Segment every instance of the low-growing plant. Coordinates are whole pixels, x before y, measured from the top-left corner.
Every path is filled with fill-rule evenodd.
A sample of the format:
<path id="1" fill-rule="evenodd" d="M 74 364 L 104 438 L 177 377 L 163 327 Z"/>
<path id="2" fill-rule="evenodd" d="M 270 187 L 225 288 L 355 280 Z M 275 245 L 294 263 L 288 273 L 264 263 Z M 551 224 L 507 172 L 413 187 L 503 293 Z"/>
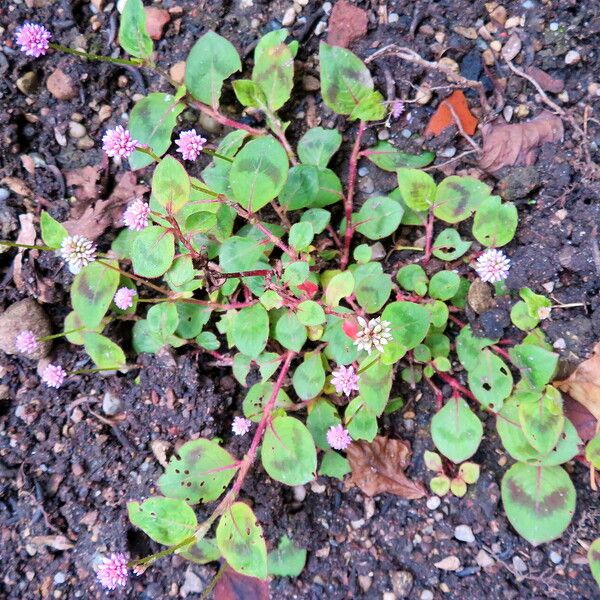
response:
<path id="1" fill-rule="evenodd" d="M 260 381 L 250 386 L 232 428 L 234 435 L 252 435 L 247 452 L 239 458 L 224 448 L 222 440 L 197 438 L 191 425 L 190 440 L 175 453 L 157 484 L 161 495 L 127 504 L 130 521 L 167 549 L 152 556 L 131 560 L 116 553 L 99 567 L 100 580 L 109 587 L 124 584 L 128 567 L 140 572 L 161 557 L 175 552 L 199 564 L 221 559 L 238 573 L 264 580 L 269 575 L 298 575 L 307 554 L 285 536 L 270 554 L 260 524 L 240 493 L 248 472 L 259 461 L 269 477 L 290 486 L 304 485 L 318 474 L 342 479 L 351 469 L 343 453 L 353 440 L 374 440 L 380 416 L 402 407 L 402 398 L 389 398 L 396 375 L 411 387 L 424 380 L 434 392 L 437 411 L 431 422 L 432 441 L 441 455 L 428 452 L 427 463 L 438 474 L 430 484 L 434 493 L 461 496 L 479 477 L 479 465 L 467 461 L 476 454 L 484 432 L 478 411 L 493 414 L 505 450 L 515 461 L 502 478 L 502 498 L 509 521 L 532 545 L 555 539 L 567 528 L 575 508 L 575 488 L 562 466 L 580 452 L 581 439 L 563 412 L 560 392 L 550 384 L 558 362 L 538 324 L 551 313 L 551 301 L 524 288 L 510 315 L 515 326 L 527 334 L 520 343 L 483 337 L 461 321 L 474 273 L 497 295 L 510 294 L 504 285 L 511 263 L 500 248 L 512 241 L 518 222 L 517 207 L 493 194 L 490 186 L 472 177 L 450 176 L 437 181 L 422 168 L 434 161 L 434 153 L 407 154 L 384 140 L 364 150 L 364 131 L 387 118 L 389 109 L 364 63 L 348 49 L 320 44 L 321 95 L 328 108 L 356 124 L 345 185 L 329 164 L 343 142 L 338 130 L 312 127 L 292 146 L 285 135 L 289 124 L 277 113 L 291 97 L 298 43 L 282 28 L 259 39 L 250 76 L 232 82 L 239 104 L 264 118 L 265 127 L 235 120 L 221 111 L 219 103 L 224 83 L 244 67 L 232 43 L 210 30 L 195 43 L 186 60 L 185 83 L 169 92 L 150 92 L 134 104 L 127 127 L 110 129 L 103 138 L 105 153 L 137 170 L 153 165 L 150 199 L 133 198 L 123 217 L 126 226 L 103 253 L 90 240 L 74 235 L 44 210 L 40 218 L 42 249 L 58 252 L 74 275 L 64 333 L 70 343 L 84 347 L 96 370 L 128 370 L 126 351 L 104 333 L 113 321 L 133 322 L 132 343 L 135 353 L 155 353 L 165 346 L 198 348 L 232 367 L 233 375 L 244 388 L 251 370 Z M 93 56 L 49 42 L 49 33 L 39 26 L 25 25 L 19 32 L 18 43 L 33 57 L 52 49 L 164 73 L 153 61 L 153 43 L 147 32 L 141 0 L 127 0 L 120 20 L 119 42 L 132 59 Z M 397 175 L 398 187 L 389 193 L 370 197 L 358 208 L 354 202 L 358 162 L 361 157 Z M 176 142 L 178 157 L 168 153 L 182 111 L 203 112 L 231 130 L 214 148 L 195 130 L 181 131 Z M 50 365 L 42 378 L 57 388 L 71 375 L 61 365 Z M 204 152 L 212 158 L 200 177 L 190 176 L 186 166 Z M 22 352 L 31 353 L 39 342 L 31 332 L 22 332 L 17 343 Z M 409 257 L 397 268 L 382 260 L 390 249 Z M 380 244 L 401 231 L 414 245 Z M 211 505 L 198 521 L 197 505 Z M 452 391 L 447 399 L 439 386 Z"/>

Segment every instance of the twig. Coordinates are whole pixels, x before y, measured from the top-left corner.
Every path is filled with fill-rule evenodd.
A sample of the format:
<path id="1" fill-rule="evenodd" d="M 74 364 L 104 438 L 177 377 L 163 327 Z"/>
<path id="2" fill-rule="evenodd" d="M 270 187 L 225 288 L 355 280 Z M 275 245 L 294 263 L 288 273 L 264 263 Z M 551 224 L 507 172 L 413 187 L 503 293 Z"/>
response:
<path id="1" fill-rule="evenodd" d="M 460 134 L 464 137 L 473 148 L 475 152 L 481 152 L 481 148 L 473 139 L 473 138 L 466 133 L 458 116 L 450 102 L 445 101 L 441 104 L 446 106 L 450 111 L 452 115 L 455 124 L 458 129 Z"/>
<path id="2" fill-rule="evenodd" d="M 470 150 L 462 153 L 442 163 L 433 165 L 420 170 L 426 171 L 433 170 L 438 170 L 468 155 L 472 154 L 476 152 L 476 150 Z"/>

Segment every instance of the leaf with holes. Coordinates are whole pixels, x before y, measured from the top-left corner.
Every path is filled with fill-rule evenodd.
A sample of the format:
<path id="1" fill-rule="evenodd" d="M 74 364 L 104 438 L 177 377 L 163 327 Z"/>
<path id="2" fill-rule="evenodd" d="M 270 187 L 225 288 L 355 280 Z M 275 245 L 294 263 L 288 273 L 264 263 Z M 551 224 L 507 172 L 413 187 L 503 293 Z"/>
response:
<path id="1" fill-rule="evenodd" d="M 284 149 L 275 139 L 269 136 L 263 136 L 246 144 L 234 159 L 229 175 L 229 180 L 235 200 L 243 207 L 251 212 L 256 212 L 276 197 L 283 188 L 288 175 L 288 158 Z"/>
<path id="2" fill-rule="evenodd" d="M 267 579 L 267 550 L 262 530 L 251 508 L 243 502 L 235 502 L 222 516 L 218 524 L 216 532 L 216 541 L 220 551 L 227 562 L 233 569 L 245 575 L 256 577 L 260 579 Z"/>
<path id="3" fill-rule="evenodd" d="M 127 0 L 122 10 L 118 36 L 119 43 L 125 51 L 135 57 L 144 59 L 149 58 L 152 53 L 153 47 L 153 43 L 148 33 L 146 25 L 146 15 L 142 0 Z"/>
<path id="4" fill-rule="evenodd" d="M 268 339 L 269 331 L 269 320 L 267 311 L 259 302 L 249 307 L 244 308 L 234 315 L 230 324 L 229 331 L 233 342 L 242 353 L 252 358 L 256 358 L 261 354 L 265 347 Z"/>
<path id="5" fill-rule="evenodd" d="M 428 210 L 433 203 L 436 195 L 436 185 L 434 179 L 426 173 L 417 169 L 401 168 L 397 170 L 398 185 L 402 198 L 406 205 L 414 211 L 423 211 Z"/>
<path id="6" fill-rule="evenodd" d="M 313 353 L 306 353 L 304 357 L 304 361 L 297 367 L 292 378 L 292 382 L 295 392 L 301 400 L 307 401 L 319 395 L 325 383 L 325 372 L 320 352 Z"/>
<path id="7" fill-rule="evenodd" d="M 150 538 L 159 543 L 170 546 L 177 544 L 195 533 L 197 525 L 196 515 L 191 507 L 184 501 L 172 498 L 152 497 L 142 503 L 130 501 L 127 505 L 129 519 L 133 525 L 143 530 Z"/>
<path id="8" fill-rule="evenodd" d="M 175 254 L 175 246 L 174 235 L 163 227 L 157 226 L 150 226 L 139 232 L 134 241 L 132 249 L 132 264 L 134 272 L 140 276 L 150 278 L 157 278 L 164 274 L 170 267 L 173 261 Z"/>
<path id="9" fill-rule="evenodd" d="M 191 339 L 199 335 L 203 327 L 209 320 L 211 313 L 211 309 L 205 306 L 193 304 L 178 302 L 176 307 L 179 318 L 177 327 L 175 333 L 179 336 L 185 339 Z"/>
<path id="10" fill-rule="evenodd" d="M 517 208 L 512 202 L 502 203 L 500 196 L 489 196 L 480 204 L 475 213 L 473 224 L 472 232 L 475 239 L 485 246 L 497 248 L 508 244 L 513 238 L 516 231 L 518 220 Z"/>
<path id="11" fill-rule="evenodd" d="M 519 419 L 524 436 L 531 445 L 542 454 L 547 454 L 556 446 L 563 431 L 565 419 L 562 410 L 562 399 L 559 391 L 551 386 L 547 386 L 545 393 L 535 401 L 521 401 L 519 408 Z"/>
<path id="12" fill-rule="evenodd" d="M 171 144 L 171 137 L 179 116 L 185 107 L 178 97 L 168 94 L 155 92 L 143 97 L 134 105 L 129 118 L 128 127 L 133 138 L 139 142 L 148 146 L 156 155 L 161 156 L 166 152 Z M 152 163 L 154 159 L 143 152 L 136 151 L 128 158 L 132 170 L 140 169 Z"/>
<path id="13" fill-rule="evenodd" d="M 221 556 L 221 554 L 216 543 L 216 540 L 208 538 L 202 538 L 192 545 L 188 546 L 178 552 L 178 554 L 191 561 L 197 564 L 205 564 L 219 560 Z"/>
<path id="14" fill-rule="evenodd" d="M 378 196 L 367 199 L 360 209 L 356 217 L 357 226 L 356 230 L 369 239 L 375 240 L 383 238 L 388 236 L 395 232 L 400 225 L 404 211 L 398 202 L 384 196 Z"/>
<path id="15" fill-rule="evenodd" d="M 234 73 L 242 68 L 240 58 L 235 47 L 226 39 L 212 31 L 208 31 L 198 39 L 192 48 L 186 60 L 185 79 L 185 84 L 191 95 L 202 102 L 216 108 L 219 103 L 223 82 Z"/>
<path id="16" fill-rule="evenodd" d="M 313 165 L 321 169 L 325 169 L 332 157 L 338 150 L 341 144 L 342 140 L 341 134 L 335 129 L 325 129 L 321 127 L 315 127 L 308 130 L 299 141 L 297 150 L 300 161 L 306 165 Z"/>
<path id="17" fill-rule="evenodd" d="M 537 467 L 518 462 L 506 472 L 502 480 L 501 489 L 503 503 L 508 519 L 517 532 L 535 546 L 558 538 L 566 530 L 575 512 L 576 492 L 569 475 L 560 467 Z"/>
<path id="18" fill-rule="evenodd" d="M 490 408 L 496 411 L 501 409 L 503 401 L 510 395 L 513 385 L 513 380 L 511 372 L 505 363 L 498 357 L 489 350 L 485 349 L 480 353 L 477 364 L 468 373 L 469 388 L 484 408 Z"/>
<path id="19" fill-rule="evenodd" d="M 475 454 L 482 438 L 483 432 L 483 427 L 479 418 L 470 408 L 464 399 L 459 397 L 451 397 L 442 409 L 435 414 L 431 422 L 431 433 L 433 441 L 439 451 L 456 464 L 463 462 Z"/>
<path id="20" fill-rule="evenodd" d="M 255 384 L 251 387 L 243 401 L 242 408 L 245 417 L 255 422 L 260 422 L 264 409 L 270 398 L 274 388 L 272 382 L 265 382 Z M 281 409 L 285 410 L 293 406 L 293 403 L 285 391 L 280 389 L 277 395 L 274 409 Z"/>
<path id="21" fill-rule="evenodd" d="M 494 344 L 498 340 L 493 340 L 488 338 L 475 336 L 470 326 L 467 326 L 462 328 L 456 339 L 456 349 L 459 361 L 467 371 L 474 369 L 478 365 L 482 350 L 486 347 Z"/>
<path id="22" fill-rule="evenodd" d="M 378 141 L 374 147 L 365 152 L 366 157 L 375 165 L 385 171 L 395 172 L 401 168 L 419 169 L 428 165 L 435 159 L 435 154 L 429 151 L 425 151 L 417 155 L 400 151 L 387 141 Z"/>
<path id="23" fill-rule="evenodd" d="M 520 344 L 509 349 L 509 354 L 515 366 L 520 369 L 523 378 L 533 389 L 542 390 L 547 383 L 551 380 L 556 372 L 558 361 L 558 355 L 539 346 L 528 344 Z"/>
<path id="24" fill-rule="evenodd" d="M 316 474 L 317 461 L 315 444 L 309 430 L 297 419 L 285 416 L 279 416 L 274 419 L 266 430 L 261 450 L 262 463 L 265 470 L 270 477 L 287 485 L 302 485 L 313 479 Z"/>
<path id="25" fill-rule="evenodd" d="M 491 188 L 479 180 L 469 177 L 450 176 L 444 179 L 437 187 L 433 210 L 435 217 L 449 223 L 457 223 L 470 217 L 473 212 L 477 210 L 490 195 Z"/>
<path id="26" fill-rule="evenodd" d="M 453 261 L 462 256 L 468 251 L 472 244 L 470 241 L 462 240 L 459 233 L 453 229 L 447 228 L 439 233 L 433 243 L 432 248 L 432 253 L 435 257 L 445 261 Z"/>
<path id="27" fill-rule="evenodd" d="M 214 441 L 200 438 L 184 444 L 170 460 L 165 472 L 158 480 L 158 484 L 161 491 L 167 497 L 186 501 L 187 503 L 210 502 L 219 498 L 236 473 L 238 468 L 236 459 Z"/>
<path id="28" fill-rule="evenodd" d="M 82 268 L 76 276 L 71 287 L 70 293 L 72 306 L 84 326 L 93 329 L 99 326 L 111 303 L 120 281 L 120 275 L 118 271 L 99 262 L 93 262 Z M 105 261 L 111 266 L 117 268 L 118 264 L 114 261 Z"/>

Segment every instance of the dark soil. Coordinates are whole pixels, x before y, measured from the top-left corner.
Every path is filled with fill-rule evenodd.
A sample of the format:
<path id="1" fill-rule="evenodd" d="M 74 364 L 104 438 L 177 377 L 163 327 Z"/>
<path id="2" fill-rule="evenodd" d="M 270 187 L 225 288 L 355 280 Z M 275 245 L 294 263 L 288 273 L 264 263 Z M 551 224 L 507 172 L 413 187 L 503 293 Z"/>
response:
<path id="1" fill-rule="evenodd" d="M 158 460 L 192 436 L 222 437 L 231 451 L 241 456 L 248 441 L 231 440 L 230 426 L 245 394 L 226 369 L 214 364 L 211 358 L 185 348 L 155 357 L 141 356 L 139 374 L 79 377 L 56 392 L 40 385 L 35 362 L 0 354 L 0 598 L 103 598 L 92 569 L 101 552 L 125 550 L 137 558 L 159 548 L 128 523 L 125 502 L 150 496 L 162 468 Z M 424 500 L 409 502 L 387 494 L 371 499 L 335 480 L 321 478 L 304 488 L 307 495 L 274 484 L 257 468 L 242 489 L 272 543 L 285 534 L 309 550 L 307 566 L 297 580 L 279 579 L 270 582 L 274 598 L 427 598 L 426 589 L 436 598 L 466 599 L 600 598 L 581 547 L 599 535 L 597 493 L 590 491 L 588 472 L 581 464 L 568 465 L 579 493 L 574 522 L 560 540 L 534 549 L 518 536 L 507 522 L 499 501 L 499 482 L 506 463 L 491 418 L 486 420 L 486 437 L 474 459 L 482 465 L 482 477 L 463 499 L 445 498 L 437 510 L 429 511 Z M 17 237 L 19 215 L 49 209 L 58 219 L 68 218 L 71 191 L 65 187 L 64 171 L 88 165 L 102 165 L 102 191 L 109 194 L 119 169 L 105 162 L 98 141 L 104 130 L 132 107 L 132 95 L 159 88 L 160 82 L 108 64 L 88 64 L 55 54 L 33 62 L 9 47 L 16 25 L 27 18 L 49 25 L 62 44 L 82 43 L 103 54 L 113 52 L 117 12 L 113 3 L 95 16 L 88 2 L 36 0 L 0 6 L 4 45 L 0 50 L 0 177 L 20 177 L 32 191 L 31 197 L 11 193 L 0 198 L 0 238 Z M 513 264 L 508 284 L 514 291 L 525 285 L 553 297 L 561 303 L 582 303 L 586 306 L 556 310 L 543 327 L 568 364 L 584 359 L 600 336 L 600 257 L 596 228 L 600 225 L 599 184 L 590 182 L 579 146 L 568 127 L 564 144 L 543 149 L 533 171 L 540 183 L 534 191 L 517 198 L 520 215 L 518 235 L 508 248 Z M 391 42 L 412 47 L 426 58 L 452 57 L 468 77 L 488 79 L 481 65 L 481 43 L 455 33 L 455 26 L 478 27 L 489 19 L 483 0 L 412 1 L 354 2 L 369 12 L 369 33 L 352 48 L 363 57 Z M 520 30 L 526 60 L 564 80 L 570 107 L 581 114 L 584 104 L 599 100 L 586 91 L 600 71 L 596 37 L 600 27 L 600 2 L 550 2 L 504 2 L 508 16 L 525 16 L 527 25 Z M 211 0 L 163 0 L 161 6 L 174 12 L 157 51 L 165 67 L 185 58 L 193 41 L 209 27 L 229 38 L 244 55 L 250 55 L 258 35 L 276 27 L 292 0 L 255 0 L 251 3 Z M 12 281 L 13 251 L 0 255 L 3 308 L 30 294 L 46 301 L 45 308 L 58 332 L 67 310 L 69 277 L 54 258 L 26 259 L 20 289 Z M 303 75 L 317 74 L 315 26 L 323 16 L 323 3 L 311 0 L 291 32 L 300 39 L 298 91 L 283 116 L 292 121 L 290 135 L 294 140 L 316 116 L 327 126 L 343 122 L 322 105 L 318 92 L 301 93 Z M 215 564 L 201 567 L 175 557 L 164 560 L 112 597 L 150 599 L 184 596 L 195 598 L 216 572 Z M 409 400 L 403 411 L 383 418 L 383 434 L 409 440 L 415 450 L 410 476 L 427 481 L 422 452 L 433 447 L 428 431 L 434 404 L 429 389 L 400 386 L 395 391 Z M 386 90 L 385 71 L 396 81 L 398 97 L 413 96 L 410 84 L 444 85 L 444 79 L 389 57 L 372 65 L 379 88 Z M 427 106 L 409 106 L 410 114 L 393 123 L 389 133 L 399 146 L 411 150 L 421 147 L 421 134 L 440 97 L 436 95 Z M 508 105 L 524 104 L 536 115 L 543 107 L 526 81 L 511 76 L 504 91 Z M 79 90 L 74 100 L 58 102 L 46 90 L 45 79 L 58 67 L 72 77 Z M 369 171 L 360 180 L 359 202 L 370 188 L 385 193 L 394 187 L 394 178 L 362 163 Z M 78 112 L 95 147 L 82 150 L 68 134 L 68 121 Z M 69 368 L 86 365 L 85 354 L 61 341 L 54 346 L 54 355 Z M 457 144 L 457 154 L 470 147 L 452 132 L 430 144 L 438 150 Z M 29 97 L 15 87 L 16 80 L 32 70 L 39 82 Z M 433 564 L 451 554 L 460 557 L 461 570 L 449 574 Z M 454 540 L 454 527 L 469 524 L 477 540 L 468 544 Z M 101 405 L 107 394 L 121 403 L 116 416 L 106 416 Z M 481 569 L 474 558 L 482 548 L 495 558 L 495 565 Z M 566 69 L 564 53 L 576 47 L 584 61 Z M 400 16 L 391 24 L 378 23 L 378 8 Z M 39 165 L 32 176 L 21 157 L 30 154 Z M 97 113 L 107 103 L 113 116 L 101 124 Z M 590 122 L 590 139 L 600 144 L 600 130 Z M 467 169 L 476 164 L 466 157 L 452 168 Z M 523 559 L 528 571 L 518 574 L 513 558 Z M 384 128 L 371 127 L 371 143 Z M 353 126 L 344 131 L 346 141 L 354 138 Z M 549 560 L 552 551 L 561 557 L 558 565 Z M 477 95 L 468 92 L 471 104 L 478 107 Z M 499 68 L 497 78 L 510 75 Z"/>

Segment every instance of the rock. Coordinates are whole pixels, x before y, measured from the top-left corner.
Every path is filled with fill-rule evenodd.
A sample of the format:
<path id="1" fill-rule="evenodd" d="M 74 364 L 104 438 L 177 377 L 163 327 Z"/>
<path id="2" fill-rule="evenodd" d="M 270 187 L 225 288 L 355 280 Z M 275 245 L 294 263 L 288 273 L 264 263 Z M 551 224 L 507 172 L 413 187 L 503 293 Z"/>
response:
<path id="1" fill-rule="evenodd" d="M 6 198 L 0 198 L 0 239 L 8 239 L 9 234 L 18 229 L 18 221 L 16 211 L 5 202 Z M 0 188 L 0 193 L 3 189 L 6 193 L 8 198 L 8 191 L 4 188 Z"/>
<path id="2" fill-rule="evenodd" d="M 162 37 L 164 28 L 170 20 L 170 13 L 166 10 L 155 7 L 145 7 L 146 19 L 146 24 L 148 33 L 153 40 L 160 40 Z"/>
<path id="3" fill-rule="evenodd" d="M 448 571 L 457 571 L 460 567 L 460 559 L 456 556 L 448 556 L 439 561 L 433 564 L 435 567 L 441 570 Z"/>
<path id="4" fill-rule="evenodd" d="M 502 49 L 502 57 L 508 61 L 512 61 L 520 52 L 522 47 L 522 43 L 520 38 L 517 33 L 513 33 L 505 44 Z"/>
<path id="5" fill-rule="evenodd" d="M 367 176 L 368 177 L 361 178 L 359 182 L 359 189 L 366 194 L 372 194 L 375 188 L 374 183 L 371 177 Z"/>
<path id="6" fill-rule="evenodd" d="M 432 96 L 432 92 L 429 86 L 425 84 L 423 84 L 418 87 L 416 92 L 415 99 L 416 103 L 420 105 L 426 105 L 431 100 Z"/>
<path id="7" fill-rule="evenodd" d="M 513 167 L 498 183 L 498 194 L 505 200 L 515 200 L 527 197 L 533 191 L 539 187 L 540 183 L 540 174 L 535 166 L 529 166 L 525 167 Z"/>
<path id="8" fill-rule="evenodd" d="M 413 586 L 414 577 L 409 571 L 401 570 L 403 571 L 396 571 L 390 572 L 390 578 L 394 593 L 398 599 L 408 598 Z"/>
<path id="9" fill-rule="evenodd" d="M 63 101 L 67 101 L 76 97 L 77 93 L 77 89 L 71 77 L 65 73 L 60 69 L 56 69 L 48 78 L 46 82 L 46 86 L 50 93 L 57 99 Z"/>
<path id="10" fill-rule="evenodd" d="M 296 17 L 296 12 L 293 6 L 286 10 L 284 14 L 281 22 L 283 27 L 287 27 L 292 25 L 295 21 Z"/>
<path id="11" fill-rule="evenodd" d="M 581 60 L 581 56 L 579 52 L 575 50 L 571 50 L 566 53 L 565 58 L 565 64 L 570 66 L 571 65 L 577 64 Z"/>
<path id="12" fill-rule="evenodd" d="M 420 598 L 420 600 L 433 600 L 434 598 L 434 593 L 429 590 L 425 590 L 421 593 Z"/>
<path id="13" fill-rule="evenodd" d="M 550 560 L 553 564 L 559 564 L 562 562 L 562 558 L 560 554 L 555 551 L 551 551 L 549 556 Z"/>
<path id="14" fill-rule="evenodd" d="M 218 133 L 221 129 L 221 125 L 211 117 L 205 113 L 201 112 L 198 120 L 200 126 L 200 130 L 210 133 Z"/>
<path id="15" fill-rule="evenodd" d="M 102 403 L 102 408 L 104 413 L 108 416 L 113 416 L 117 414 L 121 411 L 122 404 L 120 398 L 113 396 L 111 392 L 107 391 L 104 395 Z"/>
<path id="16" fill-rule="evenodd" d="M 476 40 L 478 36 L 477 31 L 474 27 L 454 26 L 453 31 L 465 38 L 472 40 Z"/>
<path id="17" fill-rule="evenodd" d="M 358 582 L 360 587 L 363 592 L 368 592 L 372 584 L 372 576 L 368 575 L 359 575 L 358 578 Z"/>
<path id="18" fill-rule="evenodd" d="M 471 528 L 467 525 L 463 524 L 455 527 L 454 537 L 458 540 L 467 543 L 473 543 L 475 540 L 475 538 Z"/>
<path id="19" fill-rule="evenodd" d="M 87 132 L 85 127 L 80 123 L 73 121 L 69 121 L 69 134 L 71 138 L 78 139 L 83 138 Z"/>
<path id="20" fill-rule="evenodd" d="M 306 496 L 306 488 L 302 485 L 298 485 L 293 487 L 293 491 L 294 499 L 297 502 L 303 502 Z"/>
<path id="21" fill-rule="evenodd" d="M 5 312 L 0 315 L 0 349 L 9 354 L 18 354 L 17 350 L 15 346 L 15 338 L 22 330 L 31 330 L 38 338 L 47 336 L 51 334 L 51 329 L 49 320 L 41 306 L 33 298 L 27 298 L 13 304 L 7 308 Z M 50 352 L 51 346 L 51 341 L 45 341 L 39 343 L 38 349 L 28 357 L 35 359 L 40 359 L 46 356 Z"/>
<path id="22" fill-rule="evenodd" d="M 183 83 L 185 76 L 185 71 L 186 65 L 185 61 L 179 61 L 170 67 L 169 72 L 170 76 L 176 83 L 181 84 Z"/>
<path id="23" fill-rule="evenodd" d="M 193 572 L 192 567 L 188 567 L 185 573 L 184 582 L 180 589 L 179 593 L 181 597 L 186 597 L 191 594 L 200 594 L 203 590 L 204 585 L 201 579 L 197 574 Z"/>
<path id="24" fill-rule="evenodd" d="M 305 75 L 302 80 L 303 89 L 306 91 L 316 91 L 320 89 L 320 81 L 316 77 L 309 75 Z"/>
<path id="25" fill-rule="evenodd" d="M 515 115 L 520 118 L 522 118 L 527 117 L 530 113 L 530 108 L 525 104 L 521 104 L 516 108 L 515 113 Z"/>
<path id="26" fill-rule="evenodd" d="M 24 74 L 24 75 L 17 79 L 16 84 L 17 88 L 25 95 L 31 95 L 35 92 L 37 88 L 38 80 L 37 75 L 31 71 Z"/>
<path id="27" fill-rule="evenodd" d="M 527 572 L 527 566 L 523 560 L 522 558 L 517 555 L 515 555 L 512 560 L 513 567 L 515 568 L 517 572 L 523 574 Z"/>
<path id="28" fill-rule="evenodd" d="M 347 48 L 352 42 L 361 38 L 367 33 L 368 20 L 368 16 L 366 11 L 351 4 L 346 0 L 338 0 L 333 8 L 329 21 L 329 27 L 327 39 L 328 44 Z"/>
<path id="29" fill-rule="evenodd" d="M 482 568 L 487 568 L 493 566 L 495 563 L 494 559 L 487 554 L 482 548 L 478 553 L 475 559 L 476 563 Z"/>
<path id="30" fill-rule="evenodd" d="M 440 505 L 441 504 L 441 500 L 439 496 L 433 495 L 435 496 L 430 496 L 427 500 L 426 504 L 428 509 L 433 511 L 437 509 Z"/>
<path id="31" fill-rule="evenodd" d="M 587 89 L 588 93 L 589 94 L 593 96 L 600 96 L 600 83 L 594 82 L 593 82 L 589 84 Z"/>
<path id="32" fill-rule="evenodd" d="M 491 309 L 494 305 L 494 300 L 491 286 L 481 280 L 482 279 L 477 278 L 472 283 L 468 290 L 467 299 L 469 305 L 477 314 L 481 314 Z"/>

